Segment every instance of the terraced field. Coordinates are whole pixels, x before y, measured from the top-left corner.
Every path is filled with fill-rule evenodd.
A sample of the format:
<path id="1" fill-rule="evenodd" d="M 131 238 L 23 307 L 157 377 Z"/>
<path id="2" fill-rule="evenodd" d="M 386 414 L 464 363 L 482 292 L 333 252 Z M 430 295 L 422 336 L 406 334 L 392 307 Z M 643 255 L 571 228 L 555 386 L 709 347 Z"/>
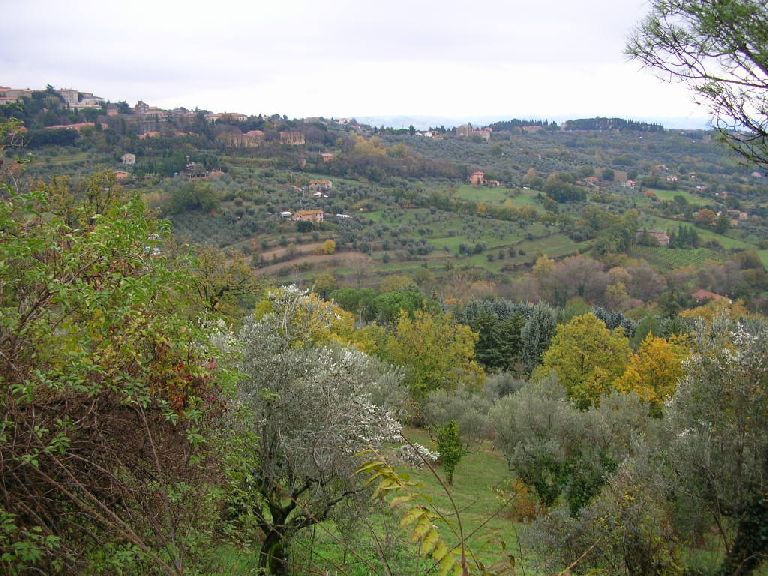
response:
<path id="1" fill-rule="evenodd" d="M 676 269 L 691 266 L 698 267 L 703 265 L 708 262 L 719 262 L 724 260 L 723 256 L 717 252 L 713 250 L 703 248 L 687 249 L 673 249 L 661 247 L 649 247 L 636 247 L 633 251 L 633 253 L 647 260 L 651 263 L 663 269 Z"/>

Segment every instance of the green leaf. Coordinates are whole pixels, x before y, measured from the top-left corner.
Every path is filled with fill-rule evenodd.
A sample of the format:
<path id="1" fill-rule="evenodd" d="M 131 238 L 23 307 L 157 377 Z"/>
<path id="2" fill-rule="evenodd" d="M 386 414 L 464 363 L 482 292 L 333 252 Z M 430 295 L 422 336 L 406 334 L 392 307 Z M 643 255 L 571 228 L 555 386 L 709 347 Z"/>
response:
<path id="1" fill-rule="evenodd" d="M 440 536 L 438 530 L 434 528 L 432 528 L 423 540 L 420 551 L 423 556 L 427 556 L 434 550 L 440 539 Z"/>
<path id="2" fill-rule="evenodd" d="M 424 508 L 420 506 L 408 511 L 400 521 L 400 526 L 405 527 L 415 522 L 428 511 Z"/>
<path id="3" fill-rule="evenodd" d="M 455 554 L 447 554 L 442 560 L 439 565 L 439 576 L 447 576 L 451 571 L 457 564 L 457 560 Z"/>
<path id="4" fill-rule="evenodd" d="M 411 540 L 415 543 L 425 537 L 428 532 L 432 529 L 432 518 L 427 514 L 423 515 L 414 529 L 411 536 Z"/>
<path id="5" fill-rule="evenodd" d="M 444 559 L 449 552 L 449 549 L 443 540 L 438 540 L 434 549 L 432 552 L 432 556 L 435 561 L 439 562 Z"/>
<path id="6" fill-rule="evenodd" d="M 413 500 L 413 495 L 407 495 L 403 496 L 399 496 L 394 498 L 389 502 L 390 506 L 394 508 Z"/>

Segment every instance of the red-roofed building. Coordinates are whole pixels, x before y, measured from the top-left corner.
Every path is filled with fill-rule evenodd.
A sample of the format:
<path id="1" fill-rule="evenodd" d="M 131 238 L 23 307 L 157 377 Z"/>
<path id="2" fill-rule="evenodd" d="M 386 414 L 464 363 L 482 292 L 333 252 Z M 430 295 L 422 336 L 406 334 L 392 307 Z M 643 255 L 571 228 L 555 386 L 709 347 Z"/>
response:
<path id="1" fill-rule="evenodd" d="M 472 185 L 479 186 L 483 185 L 485 183 L 484 172 L 477 170 L 470 176 L 470 181 Z"/>
<path id="2" fill-rule="evenodd" d="M 700 303 L 712 300 L 713 301 L 724 301 L 732 304 L 732 300 L 726 297 L 712 292 L 704 289 L 700 289 L 695 292 L 691 294 L 692 298 L 697 302 L 695 303 Z"/>

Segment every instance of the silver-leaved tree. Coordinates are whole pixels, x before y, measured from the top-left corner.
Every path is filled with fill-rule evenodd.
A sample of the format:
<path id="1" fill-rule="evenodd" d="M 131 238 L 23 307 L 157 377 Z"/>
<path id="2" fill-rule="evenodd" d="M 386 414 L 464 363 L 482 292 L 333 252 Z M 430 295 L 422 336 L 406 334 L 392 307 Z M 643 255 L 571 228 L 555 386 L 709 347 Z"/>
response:
<path id="1" fill-rule="evenodd" d="M 722 317 L 711 328 L 700 331 L 695 352 L 686 366 L 686 372 L 667 411 L 668 425 L 672 440 L 667 452 L 678 502 L 688 501 L 690 509 L 714 518 L 722 537 L 727 554 L 719 573 L 733 575 L 749 575 L 768 559 L 768 328 L 760 322 L 735 324 Z"/>
<path id="2" fill-rule="evenodd" d="M 263 534 L 259 563 L 260 568 L 270 574 L 287 574 L 287 552 L 291 539 L 303 529 L 327 519 L 336 506 L 367 489 L 356 472 L 364 460 L 362 451 L 399 437 L 400 428 L 379 391 L 398 388 L 400 377 L 398 371 L 363 353 L 343 346 L 338 341 L 337 336 L 344 314 L 333 305 L 292 287 L 275 290 L 261 310 L 264 315 L 247 318 L 240 335 L 243 348 L 243 371 L 245 375 L 240 397 L 252 424 L 254 465 L 242 478 L 241 503 Z"/>

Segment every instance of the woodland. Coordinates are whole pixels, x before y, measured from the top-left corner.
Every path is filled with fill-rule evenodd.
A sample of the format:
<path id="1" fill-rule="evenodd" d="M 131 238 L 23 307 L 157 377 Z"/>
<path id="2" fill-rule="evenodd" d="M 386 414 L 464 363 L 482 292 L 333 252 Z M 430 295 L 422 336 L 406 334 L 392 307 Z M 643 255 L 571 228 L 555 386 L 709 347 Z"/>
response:
<path id="1" fill-rule="evenodd" d="M 152 117 L 119 101 L 99 110 L 71 111 L 52 85 L 0 110 L 0 574 L 302 575 L 306 574 L 736 576 L 768 573 L 768 173 L 765 169 L 765 7 L 749 0 L 706 2 L 656 0 L 627 46 L 628 56 L 689 84 L 713 109 L 712 130 L 669 130 L 658 124 L 602 116 L 563 122 L 512 119 L 481 127 L 375 127 L 348 119 L 218 115 L 178 108 Z"/>

